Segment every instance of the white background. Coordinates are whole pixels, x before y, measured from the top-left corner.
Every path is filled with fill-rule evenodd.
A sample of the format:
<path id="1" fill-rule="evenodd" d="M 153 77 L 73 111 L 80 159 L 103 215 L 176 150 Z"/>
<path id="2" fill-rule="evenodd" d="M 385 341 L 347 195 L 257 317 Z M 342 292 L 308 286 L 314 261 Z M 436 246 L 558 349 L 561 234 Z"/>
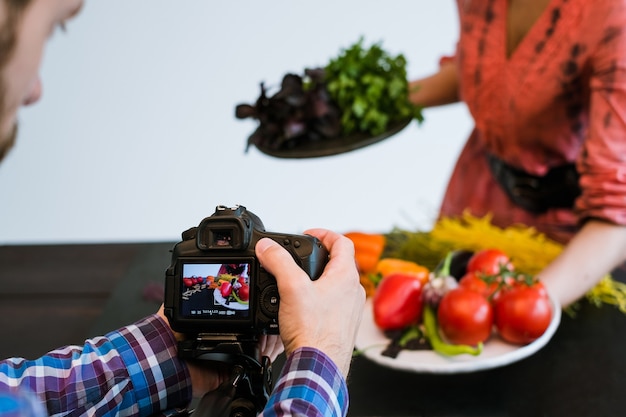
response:
<path id="1" fill-rule="evenodd" d="M 67 33 L 56 32 L 47 48 L 41 73 L 44 86 L 42 102 L 21 111 L 18 144 L 0 167 L 0 244 L 93 242 L 176 241 L 181 232 L 214 212 L 215 206 L 242 204 L 261 217 L 268 231 L 298 233 L 309 227 L 324 227 L 343 232 L 351 230 L 386 231 L 395 226 L 424 229 L 431 226 L 453 164 L 472 125 L 465 107 L 461 104 L 426 110 L 424 125 L 413 123 L 401 133 L 378 144 L 343 155 L 323 158 L 287 160 L 266 156 L 254 148 L 244 153 L 247 138 L 256 127 L 256 121 L 235 119 L 234 110 L 238 103 L 254 103 L 260 92 L 260 81 L 276 86 L 286 72 L 300 73 L 307 67 L 322 66 L 363 35 L 367 47 L 377 41 L 392 54 L 403 53 L 407 59 L 409 78 L 421 77 L 436 70 L 439 57 L 453 52 L 458 33 L 454 1 L 393 1 L 356 0 L 304 2 L 289 0 L 259 1 L 87 0 L 83 11 L 68 26 Z"/>

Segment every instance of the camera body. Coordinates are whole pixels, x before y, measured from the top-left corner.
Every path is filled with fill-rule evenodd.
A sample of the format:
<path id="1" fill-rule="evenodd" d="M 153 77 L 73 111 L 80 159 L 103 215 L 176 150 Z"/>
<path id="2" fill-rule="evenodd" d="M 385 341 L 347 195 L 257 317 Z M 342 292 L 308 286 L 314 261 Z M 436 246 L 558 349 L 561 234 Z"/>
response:
<path id="1" fill-rule="evenodd" d="M 183 232 L 181 241 L 173 247 L 171 264 L 166 271 L 164 312 L 173 330 L 190 335 L 206 334 L 243 336 L 253 338 L 262 334 L 279 334 L 278 316 L 279 296 L 275 278 L 265 270 L 256 258 L 255 247 L 258 240 L 266 237 L 272 239 L 288 250 L 297 264 L 314 280 L 320 276 L 328 260 L 328 252 L 317 238 L 312 236 L 275 233 L 266 232 L 262 221 L 243 206 L 227 207 L 218 205 L 214 214 L 202 220 L 198 226 Z"/>

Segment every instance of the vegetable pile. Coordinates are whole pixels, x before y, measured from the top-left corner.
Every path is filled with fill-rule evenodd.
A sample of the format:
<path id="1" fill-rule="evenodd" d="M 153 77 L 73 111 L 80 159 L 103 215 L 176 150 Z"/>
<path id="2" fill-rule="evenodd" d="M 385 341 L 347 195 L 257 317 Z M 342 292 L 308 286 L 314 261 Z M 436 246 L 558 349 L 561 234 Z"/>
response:
<path id="1" fill-rule="evenodd" d="M 255 104 L 237 104 L 235 115 L 238 119 L 253 118 L 259 120 L 259 125 L 249 138 L 246 150 L 252 145 L 273 149 L 292 148 L 306 141 L 316 141 L 359 133 L 366 133 L 373 136 L 383 133 L 394 123 L 415 119 L 421 122 L 423 118 L 421 108 L 410 103 L 405 58 L 402 54 L 391 56 L 378 42 L 366 49 L 362 39 L 343 50 L 324 67 L 304 70 L 304 75 L 287 73 L 283 78 L 279 92 L 270 96 L 265 84 L 261 82 L 261 93 Z"/>
<path id="2" fill-rule="evenodd" d="M 542 284 L 532 277 L 516 272 L 510 257 L 500 250 L 491 248 L 473 253 L 461 266 L 456 265 L 456 269 L 463 272 L 461 277 L 450 276 L 451 265 L 462 258 L 458 253 L 450 252 L 439 269 L 427 274 L 411 272 L 389 272 L 382 275 L 378 266 L 374 273 L 379 281 L 373 295 L 373 315 L 375 323 L 392 341 L 383 354 L 394 358 L 402 349 L 432 349 L 443 355 L 450 356 L 462 354 L 478 355 L 482 352 L 483 344 L 493 337 L 498 337 L 512 344 L 524 345 L 533 342 L 547 330 L 552 318 L 552 304 Z M 382 258 L 380 263 L 389 263 L 390 259 Z"/>
<path id="3" fill-rule="evenodd" d="M 478 251 L 489 246 L 498 248 L 509 254 L 515 254 L 515 262 L 516 270 L 524 274 L 537 274 L 558 256 L 563 248 L 561 244 L 551 240 L 533 228 L 520 225 L 514 225 L 504 228 L 497 227 L 491 223 L 491 216 L 477 217 L 467 213 L 460 217 L 438 219 L 431 231 L 394 229 L 387 233 L 380 235 L 372 234 L 378 241 L 381 237 L 384 241 L 381 256 L 398 258 L 416 262 L 433 270 L 449 251 Z M 579 303 L 586 301 L 596 306 L 611 305 L 616 307 L 626 315 L 626 284 L 614 279 L 609 273 L 577 303 L 567 307 L 564 312 L 574 316 Z M 368 278 L 363 276 L 362 283 L 370 296 L 374 287 Z"/>
<path id="4" fill-rule="evenodd" d="M 376 324 L 391 341 L 383 355 L 394 357 L 403 349 L 433 349 L 444 355 L 467 353 L 477 355 L 481 353 L 483 343 L 490 338 L 497 337 L 514 344 L 523 345 L 533 341 L 544 333 L 552 318 L 551 306 L 544 286 L 533 277 L 561 253 L 562 245 L 531 228 L 520 226 L 500 228 L 492 224 L 490 216 L 478 218 L 466 213 L 461 218 L 440 218 L 430 232 L 395 229 L 385 234 L 354 232 L 344 233 L 354 243 L 356 261 L 367 296 L 372 299 Z M 578 302 L 586 300 L 597 306 L 607 304 L 615 306 L 626 315 L 626 285 L 607 275 Z M 576 303 L 564 311 L 575 316 Z M 387 275 L 402 274 L 406 277 L 386 280 Z M 420 281 L 420 290 L 410 279 Z M 514 262 L 507 254 L 515 254 Z M 424 270 L 428 278 L 424 281 Z"/>
<path id="5" fill-rule="evenodd" d="M 496 336 L 512 344 L 523 345 L 531 342 L 543 334 L 551 321 L 553 312 L 545 288 L 533 277 L 559 255 L 563 247 L 532 228 L 518 225 L 500 228 L 492 224 L 490 216 L 479 218 L 467 213 L 458 218 L 440 218 L 430 232 L 395 229 L 385 234 L 350 232 L 344 234 L 354 242 L 356 261 L 367 296 L 372 299 L 376 324 L 391 342 L 382 354 L 394 357 L 403 349 L 433 349 L 444 355 L 480 354 L 485 341 Z M 626 315 L 626 284 L 615 280 L 608 274 L 578 303 L 585 300 L 597 306 L 605 304 L 613 305 Z M 577 303 L 565 308 L 566 314 L 575 315 Z M 404 275 L 404 277 L 386 280 L 387 275 Z M 514 262 L 507 254 L 515 254 Z M 419 289 L 414 281 L 420 281 Z"/>

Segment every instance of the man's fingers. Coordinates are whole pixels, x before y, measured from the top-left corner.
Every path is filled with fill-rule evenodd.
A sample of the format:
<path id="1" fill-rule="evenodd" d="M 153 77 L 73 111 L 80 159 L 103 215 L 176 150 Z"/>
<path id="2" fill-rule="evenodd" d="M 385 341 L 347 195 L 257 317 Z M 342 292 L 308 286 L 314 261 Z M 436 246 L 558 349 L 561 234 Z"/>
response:
<path id="1" fill-rule="evenodd" d="M 354 257 L 354 245 L 352 241 L 343 235 L 324 229 L 309 229 L 304 233 L 318 238 L 327 249 L 331 255 L 329 262 L 325 269 L 324 274 L 326 274 L 343 277 L 346 271 L 336 270 L 336 268 L 345 268 L 346 265 L 356 264 Z"/>
<path id="2" fill-rule="evenodd" d="M 262 266 L 272 275 L 276 278 L 279 288 L 288 283 L 295 283 L 303 280 L 310 281 L 305 273 L 295 262 L 292 256 L 287 250 L 270 238 L 263 238 L 256 243 L 255 250 L 256 254 Z M 289 277 L 289 280 L 282 280 L 282 277 Z"/>

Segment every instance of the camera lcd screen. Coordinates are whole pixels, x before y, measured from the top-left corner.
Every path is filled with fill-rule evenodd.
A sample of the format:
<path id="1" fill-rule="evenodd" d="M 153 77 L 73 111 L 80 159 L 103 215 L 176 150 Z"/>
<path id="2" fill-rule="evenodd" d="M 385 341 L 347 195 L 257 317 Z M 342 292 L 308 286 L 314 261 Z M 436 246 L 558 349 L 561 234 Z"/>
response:
<path id="1" fill-rule="evenodd" d="M 250 271 L 251 265 L 247 263 L 184 263 L 182 267 L 181 286 L 181 313 L 183 317 L 191 319 L 240 320 L 248 320 L 250 315 L 249 301 L 250 297 Z"/>

